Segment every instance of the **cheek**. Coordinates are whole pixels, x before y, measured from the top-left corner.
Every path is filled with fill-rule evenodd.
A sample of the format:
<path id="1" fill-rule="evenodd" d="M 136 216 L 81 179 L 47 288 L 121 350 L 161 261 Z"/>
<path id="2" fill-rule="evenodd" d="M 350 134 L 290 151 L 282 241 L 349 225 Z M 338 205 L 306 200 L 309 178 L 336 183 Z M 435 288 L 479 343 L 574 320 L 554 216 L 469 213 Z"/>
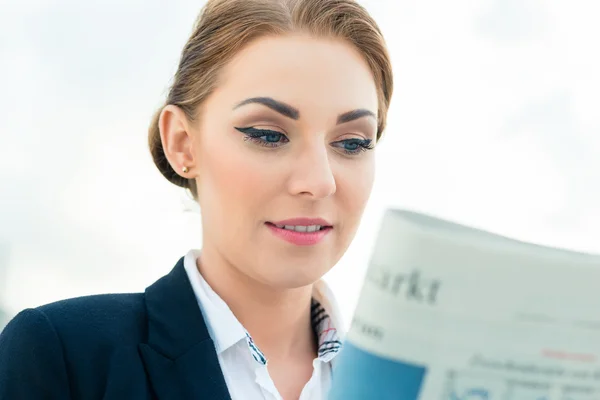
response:
<path id="1" fill-rule="evenodd" d="M 270 195 L 270 178 L 265 175 L 266 171 L 263 165 L 257 165 L 242 146 L 228 144 L 224 146 L 207 146 L 199 152 L 200 160 L 199 195 L 200 205 L 204 216 L 221 226 L 242 226 L 241 222 L 261 216 L 260 211 Z"/>
<path id="2" fill-rule="evenodd" d="M 342 189 L 349 204 L 356 208 L 363 208 L 368 200 L 374 183 L 375 166 L 372 157 L 370 157 L 361 165 L 354 168 L 344 168 L 340 175 L 343 187 Z"/>
<path id="3" fill-rule="evenodd" d="M 374 156 L 370 155 L 354 166 L 341 166 L 338 170 L 337 184 L 338 208 L 344 212 L 343 220 L 348 221 L 348 233 L 354 232 L 357 227 L 372 190 L 375 172 Z"/>

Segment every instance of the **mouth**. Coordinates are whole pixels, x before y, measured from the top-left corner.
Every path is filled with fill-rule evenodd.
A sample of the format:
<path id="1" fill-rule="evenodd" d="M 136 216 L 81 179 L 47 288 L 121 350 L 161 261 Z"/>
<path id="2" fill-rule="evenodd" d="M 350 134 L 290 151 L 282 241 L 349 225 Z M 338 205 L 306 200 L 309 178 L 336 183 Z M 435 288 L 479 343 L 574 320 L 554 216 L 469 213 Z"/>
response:
<path id="1" fill-rule="evenodd" d="M 315 220 L 301 219 L 303 220 L 290 220 L 274 222 L 266 222 L 265 224 L 275 236 L 285 241 L 296 245 L 305 246 L 314 245 L 320 242 L 333 230 L 333 226 L 326 221 L 321 219 Z"/>
<path id="2" fill-rule="evenodd" d="M 332 226 L 324 225 L 288 225 L 278 224 L 267 222 L 266 225 L 274 227 L 285 230 L 301 233 L 311 233 L 328 229 L 332 229 Z"/>

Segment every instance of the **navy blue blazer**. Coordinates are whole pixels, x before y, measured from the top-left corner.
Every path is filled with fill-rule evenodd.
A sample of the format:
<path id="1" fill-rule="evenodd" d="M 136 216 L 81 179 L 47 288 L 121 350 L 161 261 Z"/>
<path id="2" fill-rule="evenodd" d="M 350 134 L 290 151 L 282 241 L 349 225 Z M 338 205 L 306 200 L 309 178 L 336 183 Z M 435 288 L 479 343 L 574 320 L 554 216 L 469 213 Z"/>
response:
<path id="1" fill-rule="evenodd" d="M 200 309 L 184 268 L 182 257 L 171 272 L 146 289 L 145 293 L 100 295 L 65 300 L 21 312 L 7 325 L 0 336 L 0 400 L 125 399 L 129 400 L 148 399 L 168 400 L 201 399 L 231 399 L 221 370 L 213 341 L 210 337 Z"/>

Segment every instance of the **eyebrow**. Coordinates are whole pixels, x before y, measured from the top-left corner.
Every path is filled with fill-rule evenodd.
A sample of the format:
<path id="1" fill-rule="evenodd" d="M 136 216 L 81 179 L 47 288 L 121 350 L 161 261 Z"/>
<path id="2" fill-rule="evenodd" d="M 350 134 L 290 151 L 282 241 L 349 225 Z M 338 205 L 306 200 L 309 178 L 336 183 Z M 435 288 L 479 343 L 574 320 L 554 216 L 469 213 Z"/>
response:
<path id="1" fill-rule="evenodd" d="M 280 101 L 274 99 L 270 97 L 253 97 L 242 101 L 235 106 L 234 109 L 241 107 L 248 104 L 261 104 L 285 116 L 294 120 L 298 120 L 300 118 L 300 114 L 299 110 L 292 106 Z M 337 123 L 338 125 L 356 120 L 365 117 L 369 117 L 377 119 L 376 113 L 366 109 L 358 109 L 340 114 L 337 119 Z"/>
<path id="2" fill-rule="evenodd" d="M 365 109 L 357 109 L 339 115 L 337 121 L 337 125 L 349 122 L 365 117 L 369 117 L 377 119 L 376 114 L 369 110 Z"/>
<path id="3" fill-rule="evenodd" d="M 235 109 L 245 105 L 254 103 L 257 104 L 261 104 L 287 117 L 295 120 L 299 119 L 300 115 L 299 111 L 295 108 L 285 103 L 281 102 L 269 97 L 253 97 L 245 100 L 237 104 L 234 108 Z"/>

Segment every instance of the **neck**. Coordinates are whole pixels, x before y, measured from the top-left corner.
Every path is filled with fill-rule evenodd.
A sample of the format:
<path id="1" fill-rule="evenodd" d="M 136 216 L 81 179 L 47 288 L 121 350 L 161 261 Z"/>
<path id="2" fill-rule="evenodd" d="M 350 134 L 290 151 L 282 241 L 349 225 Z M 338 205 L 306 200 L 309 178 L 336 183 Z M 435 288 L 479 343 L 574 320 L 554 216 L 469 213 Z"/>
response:
<path id="1" fill-rule="evenodd" d="M 315 356 L 317 347 L 311 320 L 310 310 L 312 293 L 312 285 L 291 289 L 283 288 L 274 288 L 249 277 L 215 253 L 203 250 L 200 257 L 197 261 L 197 266 L 202 276 L 216 293 L 225 301 L 235 316 L 250 334 L 257 345 L 268 359 L 283 359 L 291 357 L 302 357 L 309 353 Z"/>

